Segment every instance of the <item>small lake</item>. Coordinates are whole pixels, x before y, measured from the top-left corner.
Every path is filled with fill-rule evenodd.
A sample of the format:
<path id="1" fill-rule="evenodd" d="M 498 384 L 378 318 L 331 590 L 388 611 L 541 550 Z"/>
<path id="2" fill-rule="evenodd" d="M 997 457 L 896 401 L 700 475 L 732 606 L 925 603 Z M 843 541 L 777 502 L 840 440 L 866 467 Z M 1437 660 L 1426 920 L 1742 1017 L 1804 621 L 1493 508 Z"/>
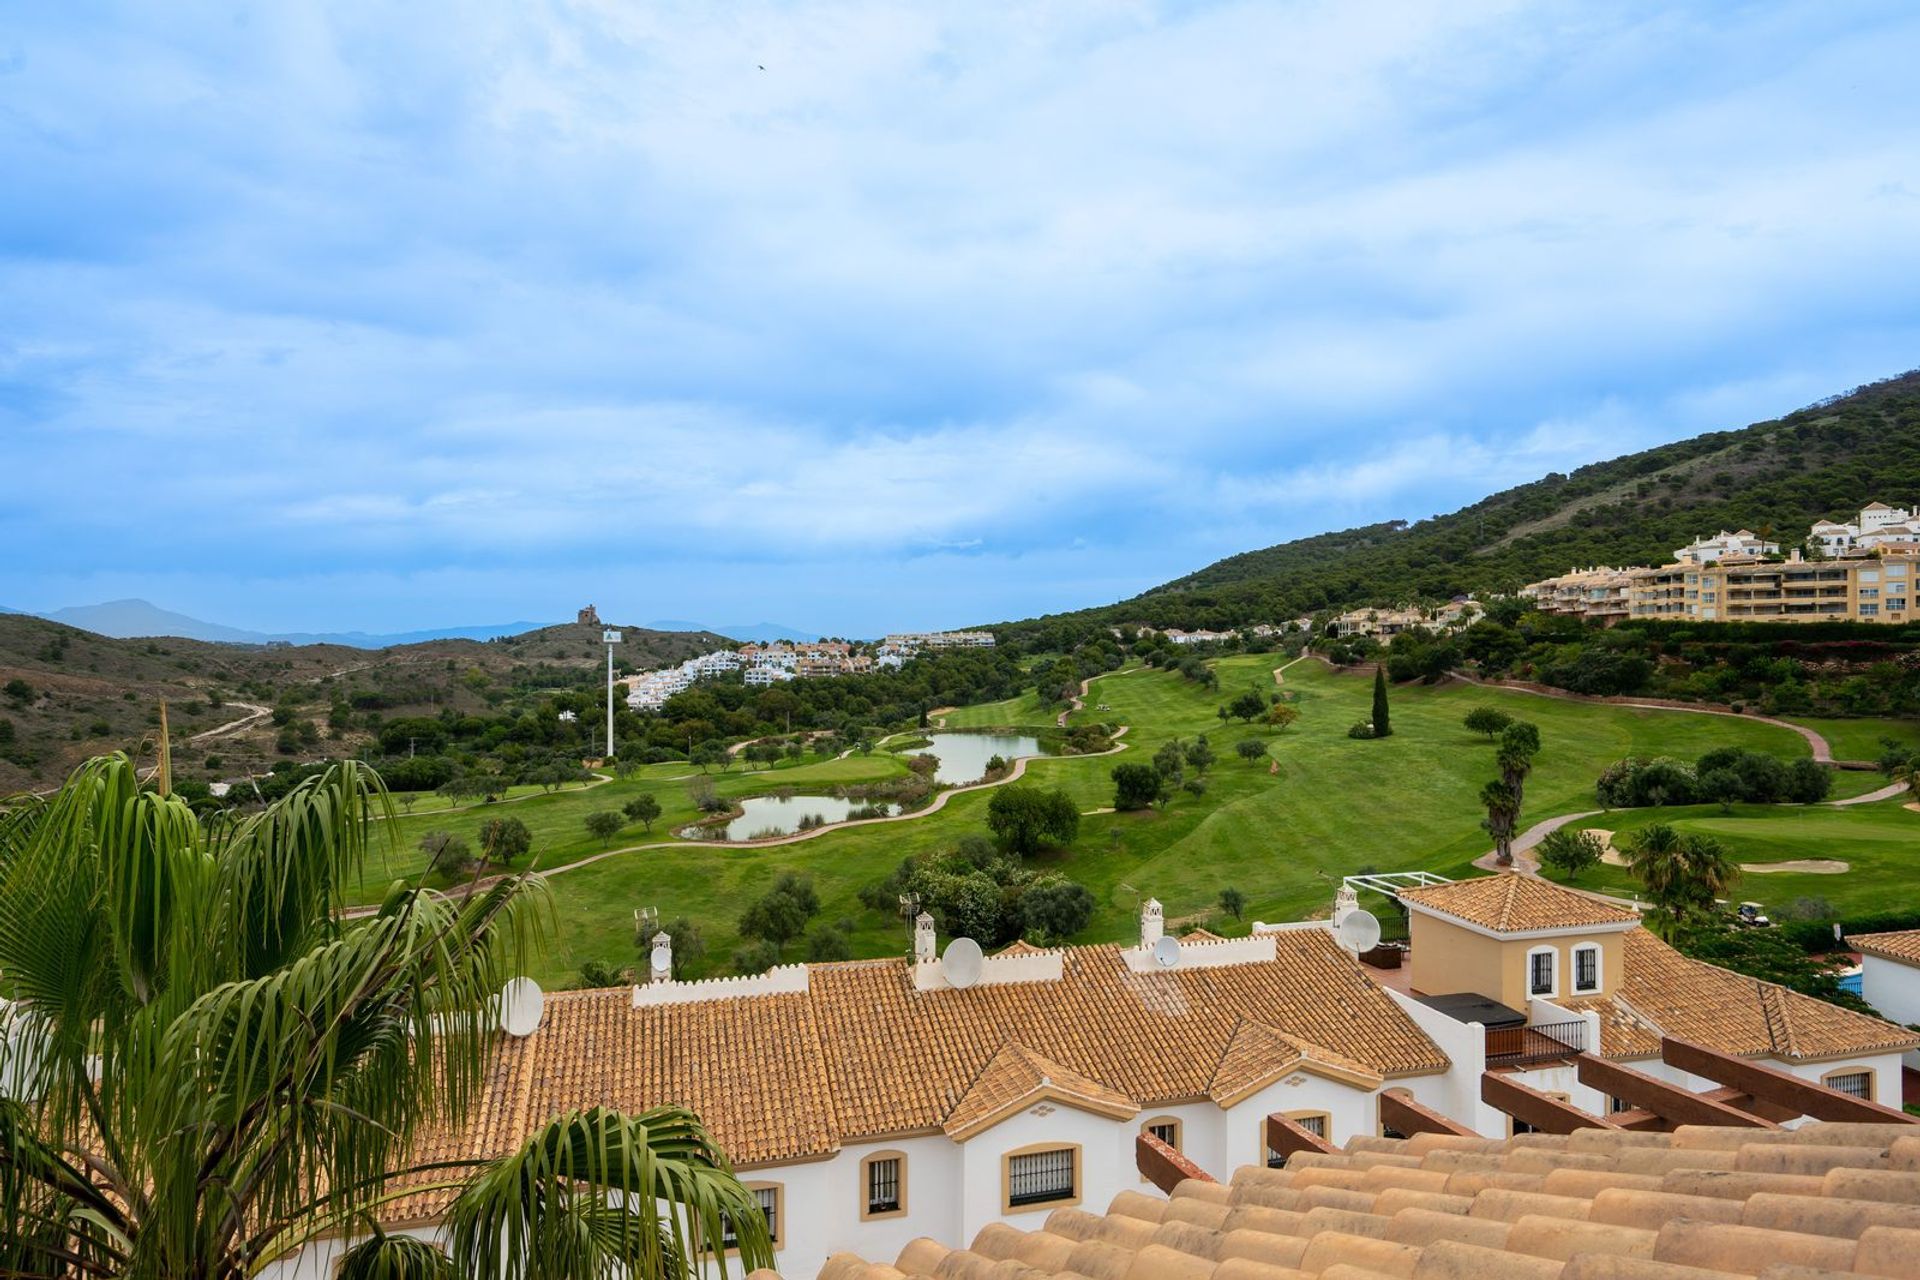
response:
<path id="1" fill-rule="evenodd" d="M 797 795 L 788 797 L 765 795 L 743 798 L 738 802 L 744 812 L 725 825 L 723 838 L 729 841 L 740 841 L 775 831 L 782 835 L 798 832 L 803 817 L 819 816 L 829 823 L 844 821 L 852 810 L 867 807 L 868 801 L 822 796 Z M 883 809 L 891 812 L 893 807 L 882 805 Z"/>
<path id="2" fill-rule="evenodd" d="M 1008 760 L 1045 755 L 1037 738 L 1027 735 L 993 733 L 936 732 L 926 735 L 932 744 L 905 754 L 932 754 L 940 761 L 934 777 L 938 783 L 963 784 L 977 781 L 983 777 L 989 759 L 996 755 Z"/>

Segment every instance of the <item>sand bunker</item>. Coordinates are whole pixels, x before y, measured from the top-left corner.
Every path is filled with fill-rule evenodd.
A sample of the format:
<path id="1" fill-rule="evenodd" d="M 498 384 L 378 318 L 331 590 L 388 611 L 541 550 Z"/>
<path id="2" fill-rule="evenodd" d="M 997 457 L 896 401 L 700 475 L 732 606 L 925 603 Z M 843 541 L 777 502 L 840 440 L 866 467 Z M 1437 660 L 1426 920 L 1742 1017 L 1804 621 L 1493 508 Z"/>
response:
<path id="1" fill-rule="evenodd" d="M 1842 874 L 1850 871 L 1850 864 L 1844 861 L 1828 859 L 1782 861 L 1769 863 L 1741 864 L 1741 871 L 1755 874 L 1796 873 L 1827 875 Z"/>
<path id="2" fill-rule="evenodd" d="M 1614 832 L 1605 829 L 1589 828 L 1589 832 L 1601 840 L 1603 847 L 1601 860 L 1605 865 L 1626 866 L 1628 861 L 1613 843 Z"/>

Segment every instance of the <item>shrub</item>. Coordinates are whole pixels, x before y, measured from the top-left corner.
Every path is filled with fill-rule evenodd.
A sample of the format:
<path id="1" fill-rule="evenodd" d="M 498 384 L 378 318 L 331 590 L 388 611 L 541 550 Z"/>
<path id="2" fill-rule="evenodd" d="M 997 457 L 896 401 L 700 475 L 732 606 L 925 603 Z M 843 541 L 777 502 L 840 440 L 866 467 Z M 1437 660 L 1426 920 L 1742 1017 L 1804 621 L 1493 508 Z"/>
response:
<path id="1" fill-rule="evenodd" d="M 1601 838 L 1591 831 L 1574 831 L 1560 827 L 1542 839 L 1537 849 L 1539 860 L 1571 880 L 1600 862 L 1605 850 Z"/>
<path id="2" fill-rule="evenodd" d="M 1132 811 L 1148 808 L 1158 800 L 1162 791 L 1163 781 L 1158 769 L 1151 764 L 1127 763 L 1114 766 L 1109 773 L 1115 785 L 1114 807 L 1120 811 Z"/>
<path id="3" fill-rule="evenodd" d="M 1490 740 L 1498 736 L 1512 721 L 1511 715 L 1495 707 L 1480 705 L 1472 708 L 1464 715 L 1463 724 L 1468 730 L 1485 735 Z"/>
<path id="4" fill-rule="evenodd" d="M 1366 722 L 1360 722 L 1351 726 L 1347 732 L 1347 736 L 1351 739 L 1370 739 L 1375 736 L 1372 725 Z"/>

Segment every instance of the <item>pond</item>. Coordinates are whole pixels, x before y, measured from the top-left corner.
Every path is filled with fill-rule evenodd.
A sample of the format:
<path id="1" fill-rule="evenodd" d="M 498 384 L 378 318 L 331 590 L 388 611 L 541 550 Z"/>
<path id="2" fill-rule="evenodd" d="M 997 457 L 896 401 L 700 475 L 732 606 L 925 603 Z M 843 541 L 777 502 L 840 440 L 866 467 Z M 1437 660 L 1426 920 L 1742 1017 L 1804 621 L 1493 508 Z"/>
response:
<path id="1" fill-rule="evenodd" d="M 938 732 L 929 734 L 930 745 L 919 749 L 919 753 L 934 755 L 940 761 L 935 774 L 936 781 L 945 784 L 964 784 L 983 778 L 989 758 L 997 755 L 1009 761 L 1019 758 L 1045 755 L 1036 736 L 999 733 Z"/>
<path id="2" fill-rule="evenodd" d="M 765 795 L 742 798 L 739 803 L 744 812 L 725 825 L 722 838 L 733 842 L 777 832 L 783 835 L 798 832 L 803 817 L 817 816 L 829 823 L 844 821 L 852 810 L 868 807 L 868 801 L 822 796 L 799 795 L 789 796 Z M 892 806 L 879 805 L 888 812 L 892 812 Z"/>

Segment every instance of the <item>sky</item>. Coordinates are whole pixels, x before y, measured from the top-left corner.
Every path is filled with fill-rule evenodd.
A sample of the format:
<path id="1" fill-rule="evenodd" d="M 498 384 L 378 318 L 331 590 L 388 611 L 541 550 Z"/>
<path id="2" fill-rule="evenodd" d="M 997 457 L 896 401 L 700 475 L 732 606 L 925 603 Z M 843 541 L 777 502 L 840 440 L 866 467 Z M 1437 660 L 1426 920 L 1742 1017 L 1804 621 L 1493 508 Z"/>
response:
<path id="1" fill-rule="evenodd" d="M 1920 7 L 1894 3 L 1075 3 L 727 3 L 182 3 L 0 5 L 0 605 L 37 611 L 128 596 L 253 630 L 380 631 L 567 617 L 588 601 L 622 623 L 674 618 L 853 635 L 1010 619 L 1118 600 L 1230 554 L 1338 527 L 1440 513 L 1551 471 L 1761 419 L 1920 364 Z"/>

